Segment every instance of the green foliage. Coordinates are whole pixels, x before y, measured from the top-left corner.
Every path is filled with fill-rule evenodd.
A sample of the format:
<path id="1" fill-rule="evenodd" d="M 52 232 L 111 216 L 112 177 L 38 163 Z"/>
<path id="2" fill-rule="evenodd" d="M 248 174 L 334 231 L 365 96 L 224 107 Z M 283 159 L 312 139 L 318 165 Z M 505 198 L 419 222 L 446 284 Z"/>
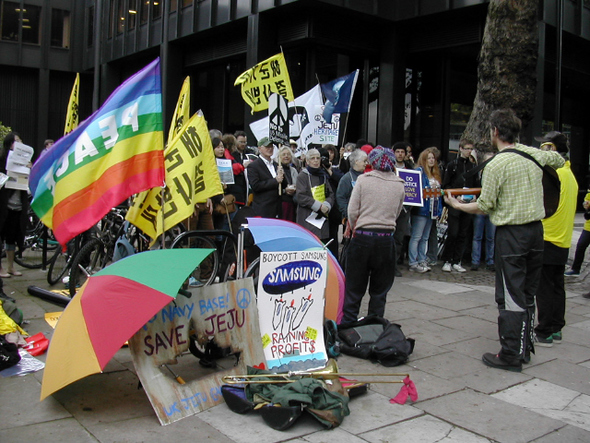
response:
<path id="1" fill-rule="evenodd" d="M 2 141 L 7 134 L 11 132 L 12 132 L 12 129 L 10 127 L 6 126 L 3 125 L 1 121 L 0 124 L 0 141 Z"/>

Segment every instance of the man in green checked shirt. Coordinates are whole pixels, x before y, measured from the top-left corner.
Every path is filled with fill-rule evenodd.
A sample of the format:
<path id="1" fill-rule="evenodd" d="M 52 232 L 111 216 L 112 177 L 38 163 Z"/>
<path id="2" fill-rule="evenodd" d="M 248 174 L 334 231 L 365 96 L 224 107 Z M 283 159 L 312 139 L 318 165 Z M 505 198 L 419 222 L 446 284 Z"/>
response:
<path id="1" fill-rule="evenodd" d="M 564 160 L 557 152 L 545 151 L 516 143 L 521 127 L 521 122 L 512 109 L 495 110 L 490 117 L 491 139 L 500 152 L 486 166 L 483 172 L 481 194 L 477 201 L 464 204 L 452 196 L 445 195 L 445 201 L 452 207 L 472 214 L 489 214 L 491 222 L 497 226 L 495 246 L 496 281 L 495 297 L 499 310 L 498 325 L 501 348 L 499 354 L 485 353 L 481 359 L 487 366 L 517 372 L 521 371 L 523 362 L 528 363 L 533 345 L 533 332 L 535 309 L 535 298 L 542 268 L 543 254 L 543 227 L 541 221 L 545 216 L 543 200 L 542 171 L 534 162 L 516 153 L 502 152 L 506 149 L 514 149 L 528 153 L 542 165 L 548 165 L 556 169 L 564 166 Z"/>

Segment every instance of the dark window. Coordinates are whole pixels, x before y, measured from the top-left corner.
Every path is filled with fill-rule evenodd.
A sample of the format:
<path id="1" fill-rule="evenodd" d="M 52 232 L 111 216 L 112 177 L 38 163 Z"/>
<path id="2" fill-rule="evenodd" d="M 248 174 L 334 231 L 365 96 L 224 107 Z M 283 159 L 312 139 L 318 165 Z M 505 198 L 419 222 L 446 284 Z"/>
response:
<path id="1" fill-rule="evenodd" d="M 170 12 L 175 12 L 177 9 L 177 0 L 171 0 L 170 3 Z"/>
<path id="2" fill-rule="evenodd" d="M 88 47 L 92 47 L 93 46 L 94 34 L 94 16 L 95 18 L 94 10 L 94 6 L 92 6 L 88 8 L 88 13 L 87 20 L 88 18 L 87 29 L 87 37 Z"/>
<path id="3" fill-rule="evenodd" d="M 20 12 L 20 3 L 4 1 L 2 4 L 2 13 L 1 30 L 2 40 L 13 41 L 18 41 L 19 24 Z"/>
<path id="4" fill-rule="evenodd" d="M 117 34 L 121 34 L 124 32 L 125 28 L 125 4 L 124 0 L 119 0 L 118 4 L 116 20 L 117 22 Z"/>
<path id="5" fill-rule="evenodd" d="M 182 0 L 182 4 L 183 8 L 189 6 L 193 4 L 193 0 Z"/>
<path id="6" fill-rule="evenodd" d="M 152 19 L 157 19 L 161 18 L 162 12 L 162 2 L 163 0 L 158 1 L 156 0 L 157 1 L 152 1 Z"/>
<path id="7" fill-rule="evenodd" d="M 137 16 L 137 0 L 129 0 L 128 20 L 128 29 L 130 30 L 135 29 Z"/>
<path id="8" fill-rule="evenodd" d="M 149 11 L 149 0 L 140 0 L 140 24 L 144 24 L 147 23 L 148 19 Z"/>
<path id="9" fill-rule="evenodd" d="M 68 11 L 57 9 L 52 9 L 51 36 L 51 46 L 55 47 L 70 48 L 70 33 L 71 29 L 70 20 L 70 11 Z"/>
<path id="10" fill-rule="evenodd" d="M 22 22 L 22 41 L 25 43 L 38 44 L 40 43 L 41 15 L 41 7 L 25 4 L 21 12 Z"/>
<path id="11" fill-rule="evenodd" d="M 113 37 L 113 33 L 114 23 L 116 11 L 115 4 L 115 0 L 110 0 L 109 3 L 108 20 L 108 38 L 112 38 Z"/>

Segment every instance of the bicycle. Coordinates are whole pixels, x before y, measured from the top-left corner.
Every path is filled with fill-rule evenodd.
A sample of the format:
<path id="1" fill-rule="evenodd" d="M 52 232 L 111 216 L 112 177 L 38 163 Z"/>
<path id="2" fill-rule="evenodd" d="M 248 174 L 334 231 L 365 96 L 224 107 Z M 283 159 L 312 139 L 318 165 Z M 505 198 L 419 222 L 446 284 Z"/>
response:
<path id="1" fill-rule="evenodd" d="M 60 246 L 51 231 L 47 229 L 37 216 L 32 209 L 29 208 L 28 215 L 27 224 L 24 238 L 23 247 L 18 249 L 15 255 L 15 262 L 21 266 L 26 268 L 33 269 L 41 268 L 44 264 L 43 255 L 43 246 L 46 245 L 46 251 L 53 253 L 54 250 Z"/>

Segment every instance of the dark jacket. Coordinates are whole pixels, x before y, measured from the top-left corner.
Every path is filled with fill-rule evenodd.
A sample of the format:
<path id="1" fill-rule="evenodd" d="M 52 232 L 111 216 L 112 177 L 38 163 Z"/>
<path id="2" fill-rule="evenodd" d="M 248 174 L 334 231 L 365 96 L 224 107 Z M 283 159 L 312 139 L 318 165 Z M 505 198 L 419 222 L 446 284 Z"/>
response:
<path id="1" fill-rule="evenodd" d="M 296 198 L 298 203 L 297 214 L 297 224 L 301 225 L 313 233 L 321 239 L 325 239 L 329 238 L 329 221 L 324 222 L 321 229 L 319 229 L 304 220 L 313 213 L 319 213 L 322 202 L 315 199 L 312 193 L 312 188 L 320 185 L 325 184 L 325 202 L 331 209 L 335 202 L 334 193 L 326 176 L 318 176 L 310 174 L 307 169 L 303 169 L 297 177 L 296 192 Z"/>
<path id="2" fill-rule="evenodd" d="M 464 174 L 477 166 L 467 158 L 459 156 L 447 164 L 442 181 L 441 185 L 443 189 L 468 187 L 469 188 L 474 187 L 476 183 L 476 178 L 474 177 L 465 178 Z"/>
<path id="3" fill-rule="evenodd" d="M 259 158 L 248 165 L 246 169 L 248 182 L 252 190 L 253 194 L 252 208 L 257 216 L 268 218 L 276 218 L 280 213 L 280 196 L 278 192 L 279 185 L 276 179 L 271 174 L 263 160 Z M 273 162 L 276 171 L 278 164 Z"/>

